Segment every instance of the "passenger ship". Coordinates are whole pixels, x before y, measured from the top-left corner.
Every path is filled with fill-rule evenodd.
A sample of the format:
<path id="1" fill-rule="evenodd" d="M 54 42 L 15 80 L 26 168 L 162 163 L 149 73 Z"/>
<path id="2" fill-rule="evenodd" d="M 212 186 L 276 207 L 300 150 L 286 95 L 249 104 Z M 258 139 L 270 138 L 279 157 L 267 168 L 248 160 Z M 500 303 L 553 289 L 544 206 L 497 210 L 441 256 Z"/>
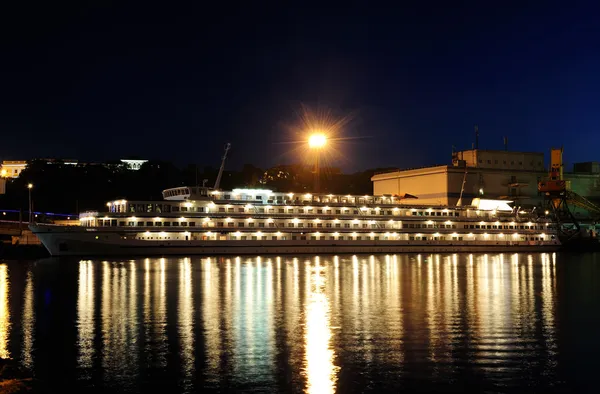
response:
<path id="1" fill-rule="evenodd" d="M 554 226 L 544 218 L 539 218 L 531 212 L 511 208 L 506 201 L 474 199 L 471 206 L 452 207 L 444 206 L 416 206 L 413 201 L 408 205 L 405 197 L 392 195 L 372 196 L 282 193 L 259 189 L 237 189 L 226 191 L 200 186 L 171 188 L 163 191 L 163 201 L 137 201 L 115 200 L 107 203 L 107 213 L 87 212 L 80 214 L 80 226 L 60 226 L 44 224 L 31 224 L 31 228 L 52 256 L 75 255 L 178 255 L 185 254 L 350 253 L 535 251 L 550 251 L 559 248 L 559 243 Z"/>

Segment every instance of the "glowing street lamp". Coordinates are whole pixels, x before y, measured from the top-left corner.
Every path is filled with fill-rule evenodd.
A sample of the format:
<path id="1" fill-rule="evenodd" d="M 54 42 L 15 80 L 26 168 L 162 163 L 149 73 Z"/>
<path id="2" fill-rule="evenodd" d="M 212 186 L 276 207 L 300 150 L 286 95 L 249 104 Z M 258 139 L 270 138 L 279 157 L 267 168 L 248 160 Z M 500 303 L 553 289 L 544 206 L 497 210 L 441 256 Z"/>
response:
<path id="1" fill-rule="evenodd" d="M 33 186 L 32 182 L 27 185 L 29 196 L 29 218 L 28 222 L 31 223 L 32 223 L 32 197 L 31 193 Z"/>
<path id="2" fill-rule="evenodd" d="M 326 136 L 324 134 L 318 133 L 310 136 L 308 141 L 310 149 L 311 148 L 321 148 L 326 145 L 327 140 Z"/>
<path id="3" fill-rule="evenodd" d="M 309 136 L 308 143 L 310 148 L 316 150 L 315 171 L 315 193 L 320 193 L 320 169 L 319 162 L 320 152 L 322 148 L 326 145 L 327 139 L 325 135 L 321 133 L 316 133 Z"/>

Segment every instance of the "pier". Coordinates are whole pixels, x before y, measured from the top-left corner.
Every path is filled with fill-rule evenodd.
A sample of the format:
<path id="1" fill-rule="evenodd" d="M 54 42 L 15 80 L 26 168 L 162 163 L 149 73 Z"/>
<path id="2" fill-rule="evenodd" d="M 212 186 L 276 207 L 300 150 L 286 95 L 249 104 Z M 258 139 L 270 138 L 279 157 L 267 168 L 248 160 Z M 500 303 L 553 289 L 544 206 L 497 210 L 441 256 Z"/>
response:
<path id="1" fill-rule="evenodd" d="M 29 222 L 9 221 L 0 221 L 0 237 L 4 243 L 8 243 L 12 245 L 40 245 L 40 241 L 28 228 Z"/>
<path id="2" fill-rule="evenodd" d="M 18 221 L 0 221 L 0 253 L 0 259 L 10 259 L 33 258 L 48 256 L 46 249 L 41 244 L 39 240 L 28 228 L 28 222 Z"/>

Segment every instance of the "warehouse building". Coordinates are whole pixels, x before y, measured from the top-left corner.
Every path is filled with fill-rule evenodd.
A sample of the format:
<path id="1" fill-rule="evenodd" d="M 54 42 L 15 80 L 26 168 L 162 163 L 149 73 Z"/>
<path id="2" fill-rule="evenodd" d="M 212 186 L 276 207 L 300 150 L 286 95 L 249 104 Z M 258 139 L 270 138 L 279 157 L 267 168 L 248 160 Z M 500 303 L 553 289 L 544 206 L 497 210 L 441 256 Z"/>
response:
<path id="1" fill-rule="evenodd" d="M 528 207 L 540 206 L 543 201 L 543 196 L 537 189 L 538 182 L 548 176 L 548 170 L 544 167 L 544 153 L 503 151 L 474 149 L 453 153 L 451 164 L 430 167 L 400 170 L 377 174 L 371 178 L 375 195 L 392 194 L 400 195 L 406 193 L 417 196 L 417 199 L 406 199 L 405 204 L 422 205 L 469 205 L 473 198 L 497 199 L 514 201 L 517 206 Z M 574 164 L 573 171 L 564 173 L 565 179 L 570 183 L 571 189 L 577 193 L 594 201 L 600 200 L 600 164 L 595 162 Z"/>

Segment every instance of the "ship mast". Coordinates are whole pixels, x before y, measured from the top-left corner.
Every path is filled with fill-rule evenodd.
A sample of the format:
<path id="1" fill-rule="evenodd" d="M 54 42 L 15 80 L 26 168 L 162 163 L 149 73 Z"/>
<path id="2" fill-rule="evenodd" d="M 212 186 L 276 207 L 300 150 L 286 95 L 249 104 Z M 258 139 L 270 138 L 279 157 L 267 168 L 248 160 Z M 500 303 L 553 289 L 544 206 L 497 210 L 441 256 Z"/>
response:
<path id="1" fill-rule="evenodd" d="M 224 154 L 222 158 L 222 162 L 214 185 L 214 190 L 218 190 L 224 169 L 225 163 L 226 157 L 227 159 L 227 154 L 232 144 L 228 143 L 225 145 L 225 149 Z"/>

